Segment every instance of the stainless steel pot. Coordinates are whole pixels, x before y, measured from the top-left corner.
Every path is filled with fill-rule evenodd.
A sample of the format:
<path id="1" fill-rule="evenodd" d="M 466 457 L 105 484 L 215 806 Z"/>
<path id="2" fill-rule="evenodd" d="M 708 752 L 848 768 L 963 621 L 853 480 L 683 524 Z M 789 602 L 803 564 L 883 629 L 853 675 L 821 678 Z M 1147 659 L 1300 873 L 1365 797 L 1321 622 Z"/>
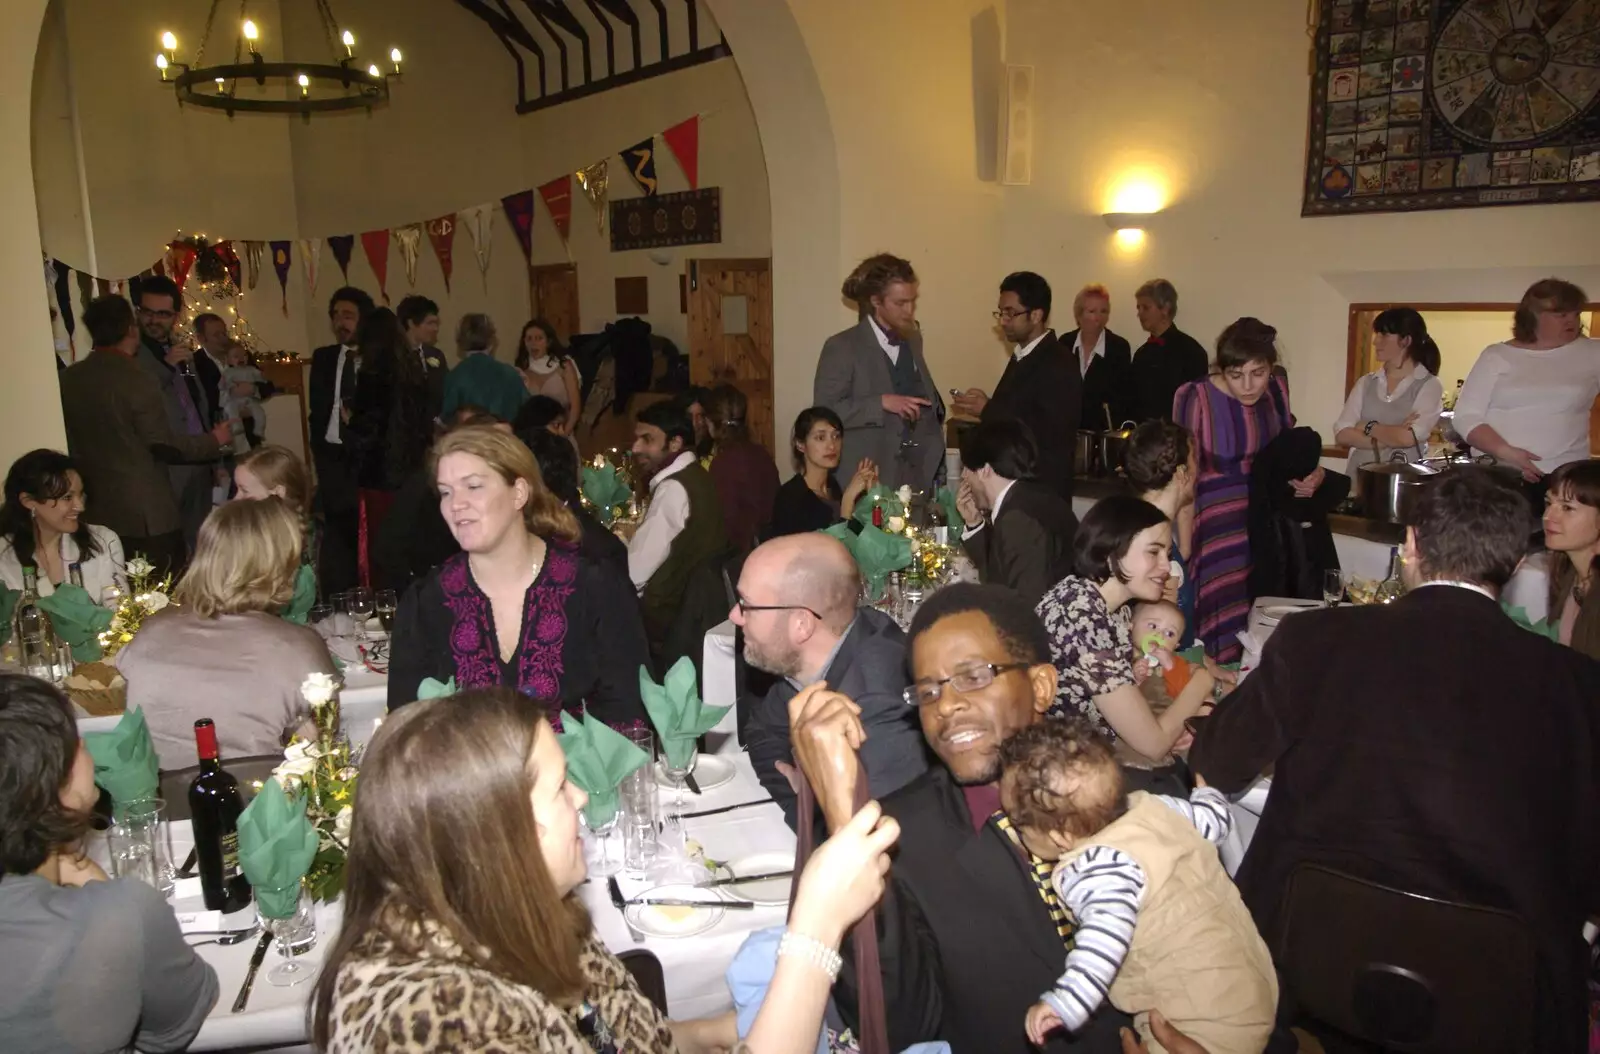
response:
<path id="1" fill-rule="evenodd" d="M 1108 477 L 1119 474 L 1128 441 L 1135 427 L 1134 422 L 1125 422 L 1121 428 L 1095 433 L 1097 458 L 1101 474 Z"/>
<path id="2" fill-rule="evenodd" d="M 1094 469 L 1094 460 L 1096 444 L 1096 432 L 1081 430 L 1075 434 L 1074 459 L 1074 477 L 1088 478 Z"/>
<path id="3" fill-rule="evenodd" d="M 1398 524 L 1405 523 L 1418 494 L 1442 475 L 1440 469 L 1429 466 L 1404 462 L 1403 455 L 1397 455 L 1401 460 L 1364 464 L 1359 467 L 1357 475 L 1358 498 L 1364 513 L 1369 518 Z"/>

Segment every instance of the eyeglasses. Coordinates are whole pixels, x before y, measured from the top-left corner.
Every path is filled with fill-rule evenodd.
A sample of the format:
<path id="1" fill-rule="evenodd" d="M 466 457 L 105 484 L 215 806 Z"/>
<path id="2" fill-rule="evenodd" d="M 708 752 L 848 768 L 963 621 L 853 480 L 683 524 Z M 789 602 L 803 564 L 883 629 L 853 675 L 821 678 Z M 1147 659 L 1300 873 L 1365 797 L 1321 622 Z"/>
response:
<path id="1" fill-rule="evenodd" d="M 1030 312 L 1027 310 L 1017 310 L 1007 309 L 994 311 L 990 314 L 997 320 L 1008 322 L 1016 318 L 1026 316 Z"/>
<path id="2" fill-rule="evenodd" d="M 964 694 L 979 691 L 990 686 L 1000 674 L 1033 666 L 1025 661 L 1006 664 L 985 663 L 959 670 L 949 677 L 937 680 L 920 682 L 903 689 L 902 698 L 907 706 L 924 706 L 933 704 L 942 697 L 944 685 L 949 684 Z"/>
<path id="3" fill-rule="evenodd" d="M 823 617 L 815 610 L 803 605 L 758 605 L 749 603 L 743 597 L 737 597 L 736 606 L 743 617 L 747 617 L 749 613 L 763 611 L 796 610 L 805 611 L 819 620 Z"/>
<path id="4" fill-rule="evenodd" d="M 153 310 L 141 307 L 138 312 L 144 316 L 157 319 L 168 320 L 172 319 L 176 317 L 176 312 L 172 310 Z"/>

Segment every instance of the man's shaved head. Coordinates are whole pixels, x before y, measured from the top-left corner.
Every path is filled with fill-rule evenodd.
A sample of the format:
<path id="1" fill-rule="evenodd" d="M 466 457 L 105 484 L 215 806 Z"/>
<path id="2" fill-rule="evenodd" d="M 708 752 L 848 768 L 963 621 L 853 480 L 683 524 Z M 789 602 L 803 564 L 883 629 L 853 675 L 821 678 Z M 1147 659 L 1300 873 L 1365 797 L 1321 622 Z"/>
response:
<path id="1" fill-rule="evenodd" d="M 829 535 L 814 532 L 780 537 L 758 546 L 746 560 L 737 586 L 740 600 L 755 608 L 776 607 L 781 609 L 743 612 L 736 606 L 730 617 L 745 630 L 747 659 L 756 667 L 795 678 L 805 669 L 808 652 L 819 651 L 826 657 L 856 616 L 860 585 L 855 561 L 843 544 Z"/>

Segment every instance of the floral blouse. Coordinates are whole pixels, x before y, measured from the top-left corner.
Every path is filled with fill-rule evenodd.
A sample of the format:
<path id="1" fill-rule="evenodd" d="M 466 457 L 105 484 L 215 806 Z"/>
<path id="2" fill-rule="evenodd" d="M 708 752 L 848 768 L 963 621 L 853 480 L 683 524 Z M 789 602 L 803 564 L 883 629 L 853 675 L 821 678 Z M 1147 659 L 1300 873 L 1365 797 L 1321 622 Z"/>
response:
<path id="1" fill-rule="evenodd" d="M 1051 716 L 1078 714 L 1088 719 L 1096 729 L 1115 741 L 1117 737 L 1094 703 L 1094 698 L 1135 682 L 1132 666 L 1133 648 L 1130 637 L 1131 609 L 1127 605 L 1115 612 L 1109 611 L 1096 583 L 1078 576 L 1068 576 L 1051 588 L 1035 608 L 1051 640 L 1051 658 L 1058 671 L 1058 689 Z"/>

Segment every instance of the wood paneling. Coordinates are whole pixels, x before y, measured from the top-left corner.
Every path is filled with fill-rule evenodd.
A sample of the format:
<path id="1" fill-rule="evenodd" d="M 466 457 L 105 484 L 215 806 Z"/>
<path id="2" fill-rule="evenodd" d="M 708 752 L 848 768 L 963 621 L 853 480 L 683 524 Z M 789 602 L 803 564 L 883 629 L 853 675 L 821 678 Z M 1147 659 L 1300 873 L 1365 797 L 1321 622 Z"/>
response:
<path id="1" fill-rule="evenodd" d="M 650 312 L 648 278 L 641 276 L 615 277 L 615 313 L 620 316 L 646 315 Z"/>
<path id="2" fill-rule="evenodd" d="M 714 260 L 691 260 L 688 282 L 688 328 L 691 382 L 709 387 L 730 382 L 744 392 L 749 404 L 749 428 L 752 438 L 770 452 L 775 450 L 773 372 L 772 277 L 768 259 Z M 727 333 L 723 324 L 724 297 L 743 297 L 745 333 Z"/>
<path id="3" fill-rule="evenodd" d="M 542 318 L 552 326 L 563 344 L 567 344 L 574 333 L 581 332 L 577 277 L 575 264 L 556 264 L 530 267 L 530 299 L 535 317 Z"/>

